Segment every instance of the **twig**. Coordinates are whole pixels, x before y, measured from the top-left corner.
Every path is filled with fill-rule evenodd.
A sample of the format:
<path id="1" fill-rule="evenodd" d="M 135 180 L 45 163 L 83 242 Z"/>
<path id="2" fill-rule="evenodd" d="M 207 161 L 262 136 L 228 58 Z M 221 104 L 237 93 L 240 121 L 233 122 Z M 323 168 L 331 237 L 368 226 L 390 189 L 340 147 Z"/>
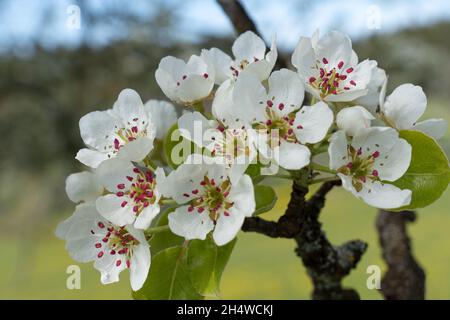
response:
<path id="1" fill-rule="evenodd" d="M 421 300 L 425 299 L 425 273 L 412 254 L 410 239 L 408 236 L 406 227 L 407 223 L 415 221 L 416 217 L 415 212 L 409 211 L 404 211 L 399 213 L 380 210 L 378 216 L 376 224 L 379 235 L 379 239 L 382 250 L 383 257 L 386 262 L 388 269 L 383 278 L 381 284 L 381 292 L 386 299 L 393 300 L 404 300 L 408 299 Z"/>

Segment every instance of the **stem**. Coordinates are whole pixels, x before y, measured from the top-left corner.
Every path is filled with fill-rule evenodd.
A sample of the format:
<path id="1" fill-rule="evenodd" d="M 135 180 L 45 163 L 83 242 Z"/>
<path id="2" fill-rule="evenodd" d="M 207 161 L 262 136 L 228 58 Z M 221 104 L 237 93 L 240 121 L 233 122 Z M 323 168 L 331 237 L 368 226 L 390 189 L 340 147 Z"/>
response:
<path id="1" fill-rule="evenodd" d="M 311 167 L 315 170 L 316 170 L 333 174 L 336 174 L 336 171 L 325 166 L 323 166 L 319 164 L 315 163 L 311 163 Z"/>
<path id="2" fill-rule="evenodd" d="M 150 228 L 148 228 L 145 232 L 146 235 L 151 235 L 164 232 L 169 231 L 169 226 L 167 225 L 163 225 L 165 226 L 161 226 Z"/>
<path id="3" fill-rule="evenodd" d="M 293 177 L 291 175 L 285 174 L 274 174 L 276 175 L 267 176 L 270 177 L 278 178 L 282 179 L 293 180 Z"/>

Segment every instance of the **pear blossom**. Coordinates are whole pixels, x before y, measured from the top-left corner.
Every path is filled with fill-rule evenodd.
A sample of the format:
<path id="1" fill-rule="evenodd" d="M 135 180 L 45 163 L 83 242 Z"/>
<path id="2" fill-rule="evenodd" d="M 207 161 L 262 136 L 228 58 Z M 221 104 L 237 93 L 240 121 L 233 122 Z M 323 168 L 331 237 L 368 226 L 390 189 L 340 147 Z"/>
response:
<path id="1" fill-rule="evenodd" d="M 103 188 L 100 184 L 96 176 L 93 172 L 85 171 L 81 172 L 72 174 L 67 177 L 66 182 L 65 190 L 68 197 L 74 203 L 95 201 L 97 197 L 101 195 Z"/>
<path id="2" fill-rule="evenodd" d="M 95 168 L 99 166 L 105 160 L 116 157 L 116 156 L 134 161 L 139 161 L 146 157 L 149 152 L 153 149 L 153 142 L 156 136 L 160 137 L 167 124 L 175 122 L 176 116 L 174 106 L 168 103 L 154 101 L 150 101 L 144 106 L 137 92 L 131 89 L 125 89 L 120 94 L 112 109 L 104 111 L 95 111 L 87 114 L 80 119 L 80 130 L 81 136 L 85 144 L 89 148 L 83 148 L 77 153 L 76 158 L 85 165 Z"/>
<path id="3" fill-rule="evenodd" d="M 99 181 L 107 190 L 106 194 L 100 197 L 96 201 L 96 206 L 98 211 L 102 216 L 118 226 L 123 226 L 134 223 L 134 227 L 138 229 L 147 229 L 150 225 L 153 219 L 160 211 L 159 201 L 162 195 L 159 190 L 160 184 L 165 180 L 165 175 L 162 168 L 157 168 L 154 172 L 148 168 L 139 166 L 125 159 L 115 158 L 103 162 L 98 168 L 96 172 Z"/>
<path id="4" fill-rule="evenodd" d="M 255 75 L 262 81 L 268 78 L 277 60 L 278 54 L 274 38 L 272 42 L 270 50 L 266 53 L 266 45 L 263 40 L 252 31 L 248 31 L 241 34 L 234 42 L 232 46 L 232 52 L 234 56 L 234 60 L 228 55 L 219 49 L 215 48 L 207 49 L 202 49 L 201 56 L 205 61 L 209 61 L 214 68 L 216 76 L 214 81 L 219 85 L 228 79 L 236 80 L 239 75 L 243 73 L 250 73 Z"/>
<path id="5" fill-rule="evenodd" d="M 352 44 L 349 37 L 337 31 L 332 31 L 319 39 L 318 32 L 315 33 L 312 38 L 305 37 L 301 37 L 291 59 L 293 65 L 295 66 L 305 85 L 306 90 L 318 99 L 331 102 L 347 102 L 363 96 L 369 92 L 368 87 L 371 79 L 372 71 L 376 66 L 376 61 L 366 60 L 358 63 L 358 58 L 352 49 Z"/>
<path id="6" fill-rule="evenodd" d="M 205 239 L 208 233 L 212 231 L 213 239 L 217 245 L 224 245 L 233 239 L 239 231 L 246 217 L 250 217 L 255 210 L 254 190 L 251 178 L 247 175 L 243 175 L 235 184 L 231 182 L 226 170 L 225 166 L 214 163 L 213 159 L 192 154 L 187 160 L 174 171 L 169 174 L 163 190 L 164 196 L 172 198 L 180 205 L 168 216 L 170 229 L 174 233 L 187 239 Z"/>
<path id="7" fill-rule="evenodd" d="M 387 124 L 398 130 L 416 130 L 421 131 L 437 139 L 443 137 L 447 128 L 447 122 L 442 119 L 429 119 L 421 122 L 417 122 L 426 110 L 427 103 L 427 99 L 421 87 L 409 83 L 400 85 L 385 99 L 386 83 L 385 84 L 380 99 L 380 114 Z"/>
<path id="8" fill-rule="evenodd" d="M 412 191 L 407 189 L 403 190 L 389 183 L 402 177 L 409 167 L 411 159 L 411 146 L 406 140 L 399 138 L 398 132 L 392 128 L 382 127 L 374 127 L 366 129 L 360 129 L 349 143 L 343 130 L 335 132 L 330 140 L 329 150 L 330 168 L 336 170 L 344 188 L 371 206 L 384 209 L 393 209 L 408 205 L 411 201 Z"/>
<path id="9" fill-rule="evenodd" d="M 234 112 L 232 96 L 233 91 L 231 82 L 228 80 L 217 89 L 212 105 L 212 109 L 213 119 L 208 119 L 199 112 L 187 112 L 180 117 L 178 121 L 178 127 L 181 131 L 181 135 L 197 144 L 198 146 L 207 148 L 218 163 L 225 165 L 229 171 L 230 178 L 232 182 L 239 180 L 251 162 L 256 159 L 257 153 L 254 142 L 255 138 L 255 133 L 249 125 Z"/>
<path id="10" fill-rule="evenodd" d="M 185 105 L 191 105 L 208 97 L 213 89 L 215 78 L 215 70 L 211 65 L 198 56 L 192 55 L 187 62 L 171 56 L 164 57 L 160 62 L 155 74 L 156 81 L 166 96 L 173 101 Z"/>
<path id="11" fill-rule="evenodd" d="M 242 75 L 237 81 L 233 91 L 234 100 L 233 111 L 236 110 L 236 114 L 240 114 L 257 132 L 257 149 L 263 157 L 273 160 L 282 167 L 288 170 L 300 169 L 309 164 L 311 152 L 305 143 L 317 143 L 324 139 L 333 121 L 333 111 L 323 102 L 319 102 L 312 106 L 301 106 L 304 96 L 304 88 L 301 80 L 295 72 L 284 69 L 272 73 L 268 80 L 268 92 L 255 76 L 247 75 Z"/>
<path id="12" fill-rule="evenodd" d="M 361 106 L 355 106 L 351 107 L 345 108 L 338 112 L 336 119 L 336 123 L 339 129 L 343 130 L 348 136 L 354 136 L 357 131 L 363 128 L 369 128 L 371 125 L 371 120 L 376 119 L 368 110 Z"/>
<path id="13" fill-rule="evenodd" d="M 56 230 L 56 236 L 66 241 L 66 249 L 74 260 L 83 263 L 94 261 L 94 268 L 101 272 L 101 283 L 107 284 L 119 281 L 119 273 L 126 269 L 130 269 L 130 282 L 133 290 L 139 290 L 143 285 L 147 277 L 151 262 L 150 251 L 149 247 L 143 232 L 135 229 L 131 226 L 121 227 L 113 224 L 99 215 L 93 202 L 80 203 L 76 208 L 72 216 L 59 224 Z"/>

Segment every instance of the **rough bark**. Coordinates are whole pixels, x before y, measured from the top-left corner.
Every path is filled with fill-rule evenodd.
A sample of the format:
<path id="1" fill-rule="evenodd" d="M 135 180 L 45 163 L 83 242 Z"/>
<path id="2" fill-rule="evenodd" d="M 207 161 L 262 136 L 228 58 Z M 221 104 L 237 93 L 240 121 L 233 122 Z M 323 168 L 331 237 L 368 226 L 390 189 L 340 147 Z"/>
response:
<path id="1" fill-rule="evenodd" d="M 415 221 L 416 217 L 415 212 L 409 211 L 403 211 L 399 213 L 391 212 L 380 210 L 378 216 L 376 224 L 379 235 L 379 239 L 382 250 L 383 257 L 386 262 L 388 269 L 383 278 L 381 284 L 381 292 L 386 299 L 391 300 L 423 300 L 425 297 L 425 273 L 412 254 L 411 242 L 407 232 L 407 224 Z"/>

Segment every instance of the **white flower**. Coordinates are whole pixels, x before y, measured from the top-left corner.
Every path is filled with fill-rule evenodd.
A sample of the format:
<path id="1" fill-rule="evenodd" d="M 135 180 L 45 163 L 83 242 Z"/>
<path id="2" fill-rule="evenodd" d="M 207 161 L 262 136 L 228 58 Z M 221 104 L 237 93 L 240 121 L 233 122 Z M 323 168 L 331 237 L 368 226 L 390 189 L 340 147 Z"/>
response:
<path id="1" fill-rule="evenodd" d="M 159 191 L 160 184 L 165 178 L 163 169 L 159 168 L 154 172 L 147 168 L 138 166 L 125 159 L 115 158 L 103 162 L 98 168 L 96 172 L 99 182 L 110 192 L 100 197 L 96 201 L 97 209 L 101 215 L 113 223 L 119 226 L 123 226 L 134 223 L 134 227 L 138 229 L 147 229 L 150 225 L 153 219 L 160 211 L 159 202 L 161 195 Z"/>
<path id="2" fill-rule="evenodd" d="M 351 101 L 368 93 L 367 87 L 370 81 L 373 68 L 376 67 L 376 62 L 368 60 L 358 63 L 358 59 L 356 55 L 353 51 L 351 41 L 349 37 L 337 31 L 333 31 L 318 39 L 317 31 L 312 38 L 301 37 L 292 57 L 292 63 L 297 69 L 306 86 L 306 90 L 318 99 L 333 102 L 344 102 Z"/>
<path id="3" fill-rule="evenodd" d="M 119 276 L 120 272 L 126 269 L 130 269 L 130 280 L 132 289 L 136 291 L 141 288 L 147 277 L 151 260 L 149 247 L 142 231 L 135 230 L 132 226 L 120 227 L 112 224 L 98 214 L 94 203 L 91 202 L 79 204 L 71 217 L 59 224 L 56 231 L 56 235 L 60 238 L 66 241 L 66 249 L 74 260 L 83 263 L 94 261 L 94 267 L 101 272 L 101 283 L 107 284 L 119 281 Z"/>
<path id="4" fill-rule="evenodd" d="M 299 169 L 309 164 L 310 158 L 310 150 L 303 144 L 320 142 L 326 135 L 333 121 L 333 112 L 325 103 L 319 102 L 312 106 L 304 106 L 300 109 L 304 96 L 304 90 L 301 80 L 296 73 L 285 69 L 273 72 L 268 81 L 268 92 L 255 76 L 247 75 L 242 75 L 237 81 L 233 91 L 233 110 L 254 127 L 258 134 L 257 148 L 263 157 L 274 160 L 282 167 L 289 170 Z"/>
<path id="5" fill-rule="evenodd" d="M 213 238 L 217 245 L 224 245 L 233 239 L 239 231 L 246 217 L 250 217 L 255 209 L 255 203 L 253 185 L 251 179 L 248 175 L 243 175 L 237 183 L 232 184 L 227 174 L 225 166 L 213 163 L 212 159 L 197 155 L 189 157 L 185 163 L 181 165 L 167 177 L 163 192 L 165 196 L 173 198 L 177 203 L 182 204 L 173 213 L 169 214 L 169 226 L 173 233 L 189 239 L 205 239 L 208 233 L 214 229 Z"/>
<path id="6" fill-rule="evenodd" d="M 102 193 L 103 187 L 99 183 L 97 178 L 95 174 L 91 172 L 85 171 L 83 172 L 75 173 L 68 176 L 66 180 L 66 185 L 65 189 L 69 199 L 74 203 L 78 203 L 82 201 L 86 202 L 93 201 Z"/>
<path id="7" fill-rule="evenodd" d="M 389 125 L 398 130 L 416 130 L 421 131 L 437 139 L 441 138 L 445 134 L 447 127 L 447 122 L 442 119 L 431 119 L 420 122 L 416 122 L 424 114 L 427 104 L 427 99 L 421 87 L 410 84 L 409 83 L 400 85 L 385 99 L 386 82 L 385 84 L 380 99 L 380 111 L 383 118 Z"/>
<path id="8" fill-rule="evenodd" d="M 377 107 L 379 106 L 380 95 L 384 84 L 387 80 L 386 72 L 382 69 L 376 66 L 377 64 L 374 60 L 372 63 L 374 66 L 372 69 L 370 80 L 367 86 L 368 91 L 366 95 L 361 96 L 353 101 L 354 104 L 363 106 L 367 109 L 374 115 L 375 115 L 377 111 Z"/>
<path id="9" fill-rule="evenodd" d="M 362 128 L 369 128 L 371 124 L 371 120 L 375 119 L 373 115 L 363 107 L 359 106 L 353 106 L 355 107 L 350 107 L 342 109 L 336 116 L 336 123 L 339 129 L 343 130 L 348 136 L 354 136 L 356 132 Z"/>
<path id="10" fill-rule="evenodd" d="M 124 89 L 120 94 L 112 109 L 104 111 L 95 111 L 83 116 L 80 120 L 80 130 L 82 139 L 88 148 L 81 149 L 78 153 L 76 157 L 80 162 L 91 167 L 96 168 L 102 162 L 106 160 L 117 156 L 128 159 L 132 161 L 139 161 L 146 157 L 153 147 L 153 141 L 155 136 L 160 137 L 165 129 L 176 120 L 176 114 L 174 108 L 171 104 L 164 102 L 150 101 L 144 106 L 138 94 L 134 90 L 128 89 Z"/>
<path id="11" fill-rule="evenodd" d="M 232 51 L 235 58 L 234 60 L 228 55 L 219 49 L 215 48 L 202 50 L 201 56 L 205 61 L 209 61 L 214 67 L 216 76 L 215 80 L 217 84 L 221 84 L 228 79 L 237 79 L 240 74 L 245 73 L 251 73 L 258 77 L 261 81 L 268 78 L 276 62 L 278 55 L 274 37 L 270 50 L 266 55 L 266 46 L 263 40 L 253 32 L 247 31 L 239 36 L 234 42 L 232 47 Z"/>
<path id="12" fill-rule="evenodd" d="M 214 85 L 215 73 L 213 67 L 198 56 L 192 55 L 187 63 L 180 59 L 170 56 L 163 58 L 160 62 L 158 68 L 155 73 L 155 77 L 158 84 L 166 96 L 171 100 L 184 105 L 191 105 L 209 96 Z"/>
<path id="13" fill-rule="evenodd" d="M 381 127 L 374 127 L 359 130 L 349 144 L 345 134 L 342 130 L 334 133 L 330 141 L 329 151 L 330 161 L 330 168 L 336 170 L 343 183 L 343 187 L 370 205 L 378 208 L 389 209 L 397 208 L 410 204 L 412 191 L 406 189 L 402 190 L 384 181 L 394 181 L 402 177 L 407 170 L 411 160 L 411 147 L 405 139 L 400 139 L 397 131 L 391 128 Z"/>

